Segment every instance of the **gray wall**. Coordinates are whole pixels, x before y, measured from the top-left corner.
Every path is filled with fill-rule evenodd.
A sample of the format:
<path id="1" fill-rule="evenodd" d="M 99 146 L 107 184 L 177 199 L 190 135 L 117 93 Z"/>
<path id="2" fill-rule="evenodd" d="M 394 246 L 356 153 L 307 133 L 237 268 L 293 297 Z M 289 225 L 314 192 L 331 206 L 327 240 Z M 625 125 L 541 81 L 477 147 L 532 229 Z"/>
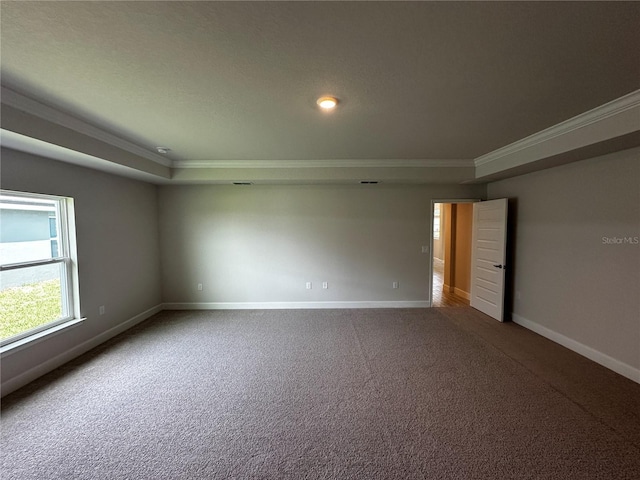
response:
<path id="1" fill-rule="evenodd" d="M 80 325 L 2 358 L 2 384 L 33 369 L 57 358 L 63 359 L 65 353 L 140 314 L 161 304 L 161 291 L 159 257 L 157 193 L 156 186 L 15 151 L 3 149 L 0 185 L 5 189 L 68 196 L 75 198 L 81 313 L 88 319 Z M 106 313 L 99 317 L 98 310 L 100 305 L 106 306 Z"/>
<path id="2" fill-rule="evenodd" d="M 312 307 L 320 302 L 429 302 L 429 254 L 421 254 L 421 245 L 429 245 L 431 198 L 479 198 L 485 195 L 484 186 L 397 186 L 381 184 L 377 185 L 307 186 L 161 186 L 159 194 L 164 301 L 182 303 L 241 303 L 302 302 Z M 311 290 L 304 289 L 307 281 L 314 282 Z M 398 281 L 400 289 L 392 289 L 392 281 Z M 329 289 L 323 290 L 321 284 L 328 281 Z M 203 283 L 203 291 L 197 291 L 197 283 Z"/>
<path id="3" fill-rule="evenodd" d="M 513 309 L 515 320 L 523 321 L 543 333 L 613 367 L 640 369 L 640 246 L 637 239 L 640 234 L 640 148 L 582 161 L 487 185 L 489 198 L 509 197 L 515 218 Z M 632 237 L 630 243 L 624 243 L 623 237 Z"/>

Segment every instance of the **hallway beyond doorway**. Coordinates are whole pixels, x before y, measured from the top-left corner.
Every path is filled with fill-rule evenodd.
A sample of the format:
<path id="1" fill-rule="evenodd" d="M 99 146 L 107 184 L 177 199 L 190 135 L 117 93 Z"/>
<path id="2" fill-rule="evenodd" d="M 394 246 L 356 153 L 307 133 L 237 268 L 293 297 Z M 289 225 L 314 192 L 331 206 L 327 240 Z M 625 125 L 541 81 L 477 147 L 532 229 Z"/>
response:
<path id="1" fill-rule="evenodd" d="M 468 306 L 470 302 L 454 293 L 449 293 L 443 289 L 444 263 L 441 259 L 433 257 L 433 277 L 432 300 L 432 307 L 449 307 Z"/>

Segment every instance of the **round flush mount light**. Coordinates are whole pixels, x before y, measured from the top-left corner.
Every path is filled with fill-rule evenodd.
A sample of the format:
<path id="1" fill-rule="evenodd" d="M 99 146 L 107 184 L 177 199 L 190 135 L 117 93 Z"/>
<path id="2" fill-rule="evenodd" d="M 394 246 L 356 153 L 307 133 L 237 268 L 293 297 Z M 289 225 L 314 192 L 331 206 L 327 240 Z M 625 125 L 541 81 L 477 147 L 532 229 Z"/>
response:
<path id="1" fill-rule="evenodd" d="M 171 151 L 171 149 L 167 147 L 162 147 L 158 146 L 160 147 L 156 147 L 156 151 L 160 154 L 166 155 L 167 154 Z"/>
<path id="2" fill-rule="evenodd" d="M 324 110 L 331 110 L 336 107 L 338 101 L 335 97 L 327 96 L 323 96 L 318 99 L 316 103 Z"/>

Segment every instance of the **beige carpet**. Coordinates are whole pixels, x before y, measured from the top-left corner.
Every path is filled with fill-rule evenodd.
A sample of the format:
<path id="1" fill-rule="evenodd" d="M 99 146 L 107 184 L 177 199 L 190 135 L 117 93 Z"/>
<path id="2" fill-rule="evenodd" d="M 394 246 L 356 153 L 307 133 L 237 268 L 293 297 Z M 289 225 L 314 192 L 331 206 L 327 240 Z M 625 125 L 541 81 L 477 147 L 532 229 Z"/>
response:
<path id="1" fill-rule="evenodd" d="M 513 324 L 499 324 L 469 309 L 164 312 L 73 362 L 2 400 L 2 479 L 8 479 L 465 479 L 638 479 L 640 471 L 640 386 Z"/>

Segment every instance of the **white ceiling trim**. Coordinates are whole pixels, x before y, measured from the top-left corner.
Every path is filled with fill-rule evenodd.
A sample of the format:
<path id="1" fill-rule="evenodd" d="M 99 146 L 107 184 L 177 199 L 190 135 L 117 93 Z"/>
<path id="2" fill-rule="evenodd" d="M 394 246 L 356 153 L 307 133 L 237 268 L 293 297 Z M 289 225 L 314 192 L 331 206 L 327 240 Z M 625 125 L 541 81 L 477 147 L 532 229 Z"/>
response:
<path id="1" fill-rule="evenodd" d="M 171 167 L 171 160 L 94 126 L 80 119 L 60 111 L 31 98 L 25 96 L 6 87 L 2 86 L 0 92 L 0 96 L 2 103 L 38 117 L 68 128 L 144 158 L 167 167 Z"/>
<path id="2" fill-rule="evenodd" d="M 275 169 L 360 169 L 377 168 L 385 169 L 410 168 L 441 168 L 445 169 L 474 168 L 476 181 L 499 172 L 506 171 L 588 145 L 618 137 L 628 133 L 640 131 L 640 89 L 603 105 L 475 159 L 335 159 L 287 160 L 171 160 L 98 128 L 82 120 L 32 99 L 3 86 L 0 92 L 2 103 L 25 112 L 96 139 L 164 166 L 183 171 L 191 169 L 210 170 L 231 170 L 256 169 L 265 171 Z M 10 136 L 8 131 L 2 131 L 3 146 L 39 154 L 48 153 L 52 158 L 63 159 L 59 150 L 56 156 L 40 147 L 36 153 L 20 144 L 25 142 Z M 84 162 L 91 164 L 96 157 L 84 156 Z M 89 165 L 100 170 L 109 171 L 104 165 Z M 110 171 L 128 176 L 128 170 Z M 150 177 L 144 175 L 144 180 L 150 181 Z M 160 182 L 167 181 L 158 176 Z"/>
<path id="3" fill-rule="evenodd" d="M 168 184 L 171 180 L 152 173 L 144 172 L 140 170 L 122 165 L 97 157 L 56 145 L 34 138 L 4 129 L 0 129 L 0 143 L 2 147 L 24 152 L 59 161 L 116 175 L 156 184 Z"/>
<path id="4" fill-rule="evenodd" d="M 640 110 L 640 89 L 560 123 L 477 158 L 474 163 L 476 167 L 486 165 L 535 147 L 541 147 L 545 144 L 564 136 L 568 136 L 577 130 L 619 117 L 627 116 L 633 123 L 633 116 L 628 116 L 629 111 L 635 109 Z M 637 120 L 640 116 L 636 116 L 636 121 L 632 125 L 627 118 L 618 127 L 618 136 L 640 129 L 640 121 Z M 501 169 L 506 168 L 502 164 Z"/>
<path id="5" fill-rule="evenodd" d="M 474 159 L 345 159 L 329 159 L 325 160 L 177 160 L 172 163 L 172 168 L 193 169 L 229 169 L 248 168 L 252 169 L 271 168 L 376 168 L 465 168 L 474 167 Z"/>

